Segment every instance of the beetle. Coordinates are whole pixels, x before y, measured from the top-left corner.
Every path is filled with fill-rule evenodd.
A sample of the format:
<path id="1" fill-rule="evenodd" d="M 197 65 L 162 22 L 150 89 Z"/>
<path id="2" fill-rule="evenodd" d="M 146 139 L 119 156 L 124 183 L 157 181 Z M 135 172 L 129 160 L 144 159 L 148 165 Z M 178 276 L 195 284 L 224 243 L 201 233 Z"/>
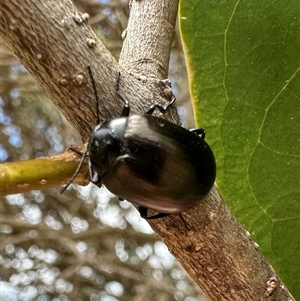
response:
<path id="1" fill-rule="evenodd" d="M 87 150 L 84 156 L 89 156 L 89 170 L 91 181 L 96 184 L 104 184 L 108 190 L 123 200 L 125 199 L 138 206 L 141 217 L 148 219 L 153 219 L 163 217 L 170 214 L 182 212 L 196 205 L 211 189 L 214 183 L 216 175 L 216 165 L 214 155 L 210 147 L 205 141 L 205 130 L 201 128 L 189 130 L 159 117 L 151 116 L 157 108 L 163 114 L 176 100 L 174 94 L 168 104 L 164 107 L 158 104 L 153 105 L 142 115 L 130 115 L 129 101 L 119 92 L 120 73 L 118 73 L 116 84 L 116 93 L 118 97 L 124 104 L 123 110 L 120 116 L 108 120 L 96 126 L 90 137 Z M 159 212 L 158 214 L 148 217 L 147 209 L 153 209 Z M 93 79 L 94 90 L 97 98 L 95 84 Z M 93 80 L 90 68 L 90 74 Z"/>

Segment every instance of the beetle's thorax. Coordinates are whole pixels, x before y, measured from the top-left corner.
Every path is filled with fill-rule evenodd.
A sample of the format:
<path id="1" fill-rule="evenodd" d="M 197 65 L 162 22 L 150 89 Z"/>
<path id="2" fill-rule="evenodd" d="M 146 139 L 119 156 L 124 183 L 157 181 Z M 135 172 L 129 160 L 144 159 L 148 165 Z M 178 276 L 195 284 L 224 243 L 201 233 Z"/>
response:
<path id="1" fill-rule="evenodd" d="M 127 117 L 121 117 L 109 120 L 100 125 L 95 128 L 91 136 L 88 147 L 89 153 L 89 159 L 93 167 L 101 178 L 105 173 L 114 160 L 122 153 L 122 148 L 124 135 L 127 125 Z"/>

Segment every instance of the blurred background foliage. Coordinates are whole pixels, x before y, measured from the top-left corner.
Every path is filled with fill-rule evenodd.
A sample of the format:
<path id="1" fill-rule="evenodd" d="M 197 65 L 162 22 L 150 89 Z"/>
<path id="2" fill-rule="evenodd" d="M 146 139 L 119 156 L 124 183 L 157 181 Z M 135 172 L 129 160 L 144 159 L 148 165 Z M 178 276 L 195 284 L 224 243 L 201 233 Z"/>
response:
<path id="1" fill-rule="evenodd" d="M 121 203 L 104 188 L 99 189 L 91 184 L 84 188 L 75 185 L 61 196 L 57 187 L 44 191 L 32 191 L 26 194 L 11 195 L 1 198 L 0 267 L 0 300 L 37 300 L 42 301 L 57 300 L 145 301 L 149 300 L 164 301 L 172 300 L 181 301 L 204 301 L 205 297 L 170 253 L 164 244 L 158 240 L 146 221 L 141 219 L 135 208 L 129 203 L 125 201 Z M 30 159 L 59 153 L 72 144 L 81 144 L 79 138 L 54 105 L 45 96 L 31 76 L 5 46 L 0 41 L 0 111 L 0 162 L 7 162 Z M 75 6 L 81 11 L 90 14 L 90 24 L 98 36 L 117 59 L 122 45 L 121 35 L 126 26 L 128 18 L 128 1 L 112 0 L 73 0 Z M 183 125 L 188 128 L 194 126 L 192 109 L 190 104 L 187 78 L 179 33 L 176 31 L 170 63 L 170 77 L 177 100 L 178 109 Z"/>

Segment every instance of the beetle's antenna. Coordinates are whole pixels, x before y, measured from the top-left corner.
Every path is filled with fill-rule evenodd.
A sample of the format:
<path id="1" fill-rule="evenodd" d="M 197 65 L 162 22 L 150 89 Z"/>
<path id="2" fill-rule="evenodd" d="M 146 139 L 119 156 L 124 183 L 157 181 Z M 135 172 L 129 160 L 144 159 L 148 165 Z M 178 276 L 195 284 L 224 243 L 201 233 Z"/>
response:
<path id="1" fill-rule="evenodd" d="M 121 72 L 117 72 L 116 81 L 116 93 L 119 98 L 123 101 L 124 105 L 123 110 L 120 116 L 127 117 L 129 116 L 130 112 L 130 108 L 128 100 L 121 94 L 119 89 L 120 83 Z"/>
<path id="2" fill-rule="evenodd" d="M 99 102 L 99 98 L 97 92 L 96 85 L 93 75 L 92 71 L 90 66 L 86 67 L 88 68 L 89 74 L 91 78 L 94 91 L 95 98 L 96 102 L 96 108 L 97 122 L 97 126 L 100 122 L 98 106 Z"/>
<path id="3" fill-rule="evenodd" d="M 69 149 L 73 150 L 73 151 L 82 155 L 81 159 L 77 167 L 77 168 L 69 182 L 60 190 L 60 193 L 63 194 L 67 189 L 74 181 L 79 172 L 80 169 L 86 156 L 87 156 L 87 151 L 83 153 L 79 152 L 76 150 L 71 146 Z"/>
<path id="4" fill-rule="evenodd" d="M 87 158 L 88 154 L 88 150 L 87 150 L 83 153 L 79 152 L 71 146 L 69 149 L 74 151 L 82 156 L 77 168 L 69 182 L 63 187 L 60 191 L 61 194 L 65 192 L 68 187 L 73 183 L 75 179 L 78 174 L 81 167 L 86 156 Z M 96 110 L 97 120 L 96 124 L 100 124 L 98 107 L 99 100 L 97 92 L 96 85 L 91 68 L 88 66 L 87 68 L 92 81 L 93 88 L 96 101 Z"/>

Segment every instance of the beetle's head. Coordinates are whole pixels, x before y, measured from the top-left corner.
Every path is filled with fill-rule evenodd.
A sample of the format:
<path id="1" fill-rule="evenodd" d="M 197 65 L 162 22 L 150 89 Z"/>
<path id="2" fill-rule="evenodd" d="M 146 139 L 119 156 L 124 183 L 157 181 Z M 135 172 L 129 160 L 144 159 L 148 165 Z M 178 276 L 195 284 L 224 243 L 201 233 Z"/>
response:
<path id="1" fill-rule="evenodd" d="M 127 118 L 116 118 L 105 122 L 101 125 L 98 125 L 94 130 L 90 138 L 89 145 L 88 144 L 89 158 L 90 162 L 93 168 L 98 174 L 101 178 L 106 172 L 117 157 L 121 154 L 121 150 L 123 142 L 123 139 L 126 127 Z"/>

